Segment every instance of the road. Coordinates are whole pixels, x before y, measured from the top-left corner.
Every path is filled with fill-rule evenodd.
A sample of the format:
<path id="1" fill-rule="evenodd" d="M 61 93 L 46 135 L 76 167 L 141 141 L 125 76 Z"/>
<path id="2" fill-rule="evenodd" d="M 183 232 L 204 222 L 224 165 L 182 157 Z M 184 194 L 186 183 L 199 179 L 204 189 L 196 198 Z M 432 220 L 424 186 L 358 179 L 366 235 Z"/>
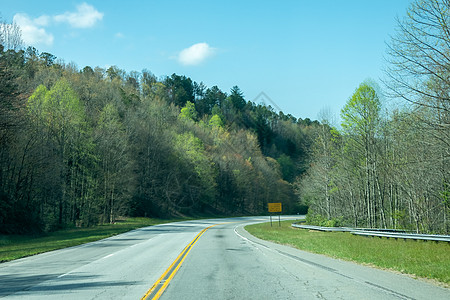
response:
<path id="1" fill-rule="evenodd" d="M 92 243 L 42 254 L 6 263 L 0 264 L 0 298 L 11 299 L 140 299 L 150 291 L 149 300 L 163 285 L 161 299 L 351 299 L 450 299 L 450 290 L 402 275 L 329 258 L 260 240 L 248 234 L 243 228 L 247 224 L 268 220 L 262 217 L 250 217 L 179 222 L 148 227 Z M 178 272 L 169 272 L 163 280 L 158 281 L 170 266 Z M 154 283 L 158 283 L 155 290 L 150 290 Z"/>

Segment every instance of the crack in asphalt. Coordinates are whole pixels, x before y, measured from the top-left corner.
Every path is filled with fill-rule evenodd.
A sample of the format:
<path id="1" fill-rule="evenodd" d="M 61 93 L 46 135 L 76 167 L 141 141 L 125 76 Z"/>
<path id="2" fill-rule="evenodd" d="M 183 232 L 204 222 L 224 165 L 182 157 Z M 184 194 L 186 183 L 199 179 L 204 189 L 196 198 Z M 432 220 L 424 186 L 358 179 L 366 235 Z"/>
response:
<path id="1" fill-rule="evenodd" d="M 397 297 L 401 299 L 411 300 L 415 300 L 415 298 L 412 298 L 405 295 L 389 289 L 379 285 L 366 281 L 364 283 L 382 290 L 387 293 Z"/>
<path id="2" fill-rule="evenodd" d="M 285 252 L 280 250 L 276 249 L 277 252 L 281 254 L 289 257 L 294 259 L 308 264 L 325 270 L 336 273 L 340 273 L 337 270 L 323 265 L 310 261 L 299 257 Z"/>

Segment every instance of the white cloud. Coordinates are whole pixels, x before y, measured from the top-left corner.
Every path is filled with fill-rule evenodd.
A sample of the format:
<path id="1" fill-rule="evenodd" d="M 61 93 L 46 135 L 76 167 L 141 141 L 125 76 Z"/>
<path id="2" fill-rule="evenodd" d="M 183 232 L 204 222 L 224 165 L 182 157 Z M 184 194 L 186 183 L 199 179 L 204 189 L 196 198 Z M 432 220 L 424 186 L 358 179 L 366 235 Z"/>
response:
<path id="1" fill-rule="evenodd" d="M 31 19 L 28 15 L 21 13 L 17 13 L 13 18 L 13 22 L 15 23 L 21 28 L 22 38 L 25 44 L 30 45 L 36 46 L 41 45 L 52 46 L 54 38 L 52 34 L 46 32 L 46 30 L 41 26 L 46 26 L 49 21 L 49 17 L 45 16 L 40 17 L 35 19 Z"/>
<path id="2" fill-rule="evenodd" d="M 65 22 L 69 24 L 75 28 L 88 28 L 94 26 L 96 22 L 102 20 L 104 14 L 99 12 L 92 6 L 86 3 L 83 3 L 77 6 L 77 12 L 66 12 L 63 14 L 54 16 L 54 20 L 57 22 Z"/>
<path id="3" fill-rule="evenodd" d="M 51 18 L 50 17 L 46 15 L 43 15 L 33 20 L 34 23 L 38 26 L 48 26 L 50 22 Z"/>
<path id="4" fill-rule="evenodd" d="M 26 45 L 41 46 L 50 46 L 53 44 L 54 38 L 52 34 L 47 32 L 45 27 L 48 27 L 56 22 L 59 23 L 66 23 L 75 28 L 88 28 L 94 26 L 98 21 L 102 20 L 104 14 L 99 12 L 92 6 L 86 3 L 83 3 L 77 6 L 77 12 L 66 12 L 63 14 L 52 16 L 43 15 L 33 19 L 26 14 L 22 13 L 17 13 L 13 18 L 13 22 L 20 27 L 23 41 Z"/>
<path id="5" fill-rule="evenodd" d="M 207 43 L 198 43 L 193 45 L 188 48 L 184 49 L 180 52 L 178 56 L 178 60 L 181 64 L 186 65 L 197 65 L 201 63 L 211 56 L 215 53 L 215 48 L 210 47 Z"/>

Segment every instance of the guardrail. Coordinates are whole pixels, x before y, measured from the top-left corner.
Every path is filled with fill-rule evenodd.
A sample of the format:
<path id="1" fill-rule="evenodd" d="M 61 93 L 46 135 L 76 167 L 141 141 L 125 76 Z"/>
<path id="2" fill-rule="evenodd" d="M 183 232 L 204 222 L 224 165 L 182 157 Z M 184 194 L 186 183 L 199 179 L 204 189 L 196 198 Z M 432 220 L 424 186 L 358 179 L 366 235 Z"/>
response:
<path id="1" fill-rule="evenodd" d="M 382 229 L 364 228 L 360 228 L 340 227 L 328 227 L 309 225 L 302 225 L 296 222 L 296 223 L 291 224 L 292 227 L 321 231 L 329 232 L 332 231 L 344 232 L 361 231 L 370 231 L 391 232 L 402 233 L 406 233 L 408 232 L 404 230 L 392 229 Z"/>
<path id="2" fill-rule="evenodd" d="M 310 225 L 301 225 L 294 223 L 290 226 L 297 228 L 313 230 L 329 232 L 349 232 L 352 234 L 361 236 L 372 237 L 386 238 L 403 239 L 406 241 L 407 239 L 428 241 L 443 242 L 450 242 L 450 235 L 440 235 L 418 234 L 406 233 L 406 230 L 386 229 L 375 229 L 359 228 L 337 227 L 326 227 Z"/>
<path id="3" fill-rule="evenodd" d="M 440 242 L 438 241 L 446 242 L 450 242 L 450 236 L 448 235 L 437 235 L 419 234 L 397 233 L 381 233 L 378 231 L 352 231 L 351 233 L 355 235 L 365 236 L 372 237 L 377 237 L 381 238 L 383 237 L 387 238 L 402 239 L 406 240 L 409 239 L 416 240 L 431 241 Z"/>
<path id="4" fill-rule="evenodd" d="M 329 232 L 333 231 L 346 232 L 348 231 L 349 232 L 355 229 L 351 228 L 339 227 L 325 227 L 310 225 L 301 225 L 294 223 L 290 226 L 297 228 L 314 230 L 321 231 Z"/>

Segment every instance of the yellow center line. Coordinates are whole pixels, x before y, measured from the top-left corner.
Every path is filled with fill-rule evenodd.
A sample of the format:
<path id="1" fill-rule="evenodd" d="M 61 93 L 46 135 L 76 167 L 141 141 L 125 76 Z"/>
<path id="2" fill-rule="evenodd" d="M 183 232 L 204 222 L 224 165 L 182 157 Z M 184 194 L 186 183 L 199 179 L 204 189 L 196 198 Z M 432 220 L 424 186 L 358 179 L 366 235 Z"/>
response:
<path id="1" fill-rule="evenodd" d="M 185 259 L 187 255 L 198 240 L 206 231 L 212 227 L 225 223 L 219 223 L 221 224 L 216 224 L 208 227 L 202 230 L 183 250 L 167 269 L 161 276 L 152 286 L 147 292 L 141 299 L 142 300 L 150 299 L 154 300 L 159 299 L 162 294 L 181 266 Z"/>

